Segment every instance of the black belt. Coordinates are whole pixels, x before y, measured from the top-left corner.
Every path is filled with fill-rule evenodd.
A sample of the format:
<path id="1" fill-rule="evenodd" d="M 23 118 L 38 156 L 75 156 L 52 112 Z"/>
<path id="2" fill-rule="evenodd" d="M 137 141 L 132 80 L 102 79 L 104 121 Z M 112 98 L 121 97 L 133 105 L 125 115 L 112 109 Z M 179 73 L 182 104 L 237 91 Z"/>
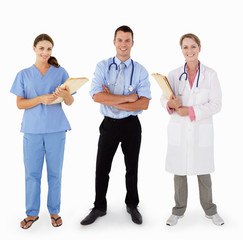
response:
<path id="1" fill-rule="evenodd" d="M 133 119 L 137 118 L 137 114 L 136 116 L 131 115 L 129 116 L 124 118 L 118 119 L 107 117 L 106 116 L 104 117 L 105 119 L 110 121 L 113 122 L 122 122 L 129 121 Z"/>

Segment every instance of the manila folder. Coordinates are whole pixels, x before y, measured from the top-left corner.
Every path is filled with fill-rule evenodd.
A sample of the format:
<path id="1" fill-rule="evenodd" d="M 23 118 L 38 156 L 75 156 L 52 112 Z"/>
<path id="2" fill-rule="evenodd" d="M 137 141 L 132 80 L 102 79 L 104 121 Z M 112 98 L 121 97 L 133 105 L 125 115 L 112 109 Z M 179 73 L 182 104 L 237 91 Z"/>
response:
<path id="1" fill-rule="evenodd" d="M 70 94 L 72 94 L 76 91 L 88 81 L 88 78 L 68 78 L 61 86 L 61 88 L 65 89 L 65 86 L 68 86 L 70 91 Z M 62 97 L 58 97 L 56 100 L 49 104 L 52 105 L 50 104 L 55 104 L 59 103 L 63 101 L 63 98 Z"/>
<path id="2" fill-rule="evenodd" d="M 171 87 L 167 78 L 166 77 L 166 76 L 156 73 L 153 73 L 152 75 L 155 79 L 159 85 L 163 92 L 163 93 L 168 100 L 172 94 L 174 97 L 175 95 Z"/>

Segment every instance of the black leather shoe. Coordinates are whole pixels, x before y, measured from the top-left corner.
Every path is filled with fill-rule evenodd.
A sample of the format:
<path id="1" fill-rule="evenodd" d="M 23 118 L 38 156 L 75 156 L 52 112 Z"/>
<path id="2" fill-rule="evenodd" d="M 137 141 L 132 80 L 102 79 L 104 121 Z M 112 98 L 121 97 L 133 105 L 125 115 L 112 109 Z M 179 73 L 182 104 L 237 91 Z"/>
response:
<path id="1" fill-rule="evenodd" d="M 137 224 L 142 224 L 142 215 L 141 215 L 136 207 L 135 208 L 129 207 L 127 205 L 127 211 L 131 216 L 133 222 Z"/>
<path id="2" fill-rule="evenodd" d="M 106 215 L 106 211 L 103 211 L 93 208 L 89 214 L 89 215 L 84 218 L 80 223 L 82 225 L 87 225 L 91 224 L 99 217 Z"/>

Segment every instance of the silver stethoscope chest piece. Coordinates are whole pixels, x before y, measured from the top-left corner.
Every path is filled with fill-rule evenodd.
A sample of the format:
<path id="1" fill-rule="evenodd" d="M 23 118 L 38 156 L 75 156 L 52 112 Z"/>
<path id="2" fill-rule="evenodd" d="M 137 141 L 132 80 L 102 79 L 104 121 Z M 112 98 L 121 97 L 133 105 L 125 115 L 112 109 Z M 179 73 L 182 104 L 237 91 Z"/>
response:
<path id="1" fill-rule="evenodd" d="M 133 87 L 130 85 L 128 89 L 131 93 L 133 91 Z"/>

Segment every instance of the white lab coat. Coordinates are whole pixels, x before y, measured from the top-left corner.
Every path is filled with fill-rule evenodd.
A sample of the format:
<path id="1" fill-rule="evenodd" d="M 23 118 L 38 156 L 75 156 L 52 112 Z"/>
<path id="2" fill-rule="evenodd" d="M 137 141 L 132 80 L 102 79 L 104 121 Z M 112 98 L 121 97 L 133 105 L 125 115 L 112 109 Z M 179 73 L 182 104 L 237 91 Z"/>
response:
<path id="1" fill-rule="evenodd" d="M 182 94 L 179 97 L 179 77 L 184 71 L 184 66 L 183 66 L 172 71 L 168 74 L 168 79 L 175 94 L 175 95 L 181 99 L 182 106 L 192 106 L 194 110 L 196 119 L 195 121 L 191 121 L 189 116 L 181 117 L 175 112 L 172 113 L 168 127 L 168 146 L 166 160 L 166 171 L 170 172 L 177 175 L 197 175 L 208 174 L 214 171 L 214 159 L 213 136 L 213 121 L 212 116 L 221 110 L 221 89 L 216 72 L 210 68 L 200 63 L 200 75 L 198 87 L 199 91 L 196 90 L 197 75 L 191 90 L 189 82 L 190 81 L 186 80 L 186 85 Z M 167 109 L 167 104 L 168 100 L 162 95 L 161 99 L 161 103 L 164 108 Z M 184 78 L 180 81 L 185 81 Z"/>

